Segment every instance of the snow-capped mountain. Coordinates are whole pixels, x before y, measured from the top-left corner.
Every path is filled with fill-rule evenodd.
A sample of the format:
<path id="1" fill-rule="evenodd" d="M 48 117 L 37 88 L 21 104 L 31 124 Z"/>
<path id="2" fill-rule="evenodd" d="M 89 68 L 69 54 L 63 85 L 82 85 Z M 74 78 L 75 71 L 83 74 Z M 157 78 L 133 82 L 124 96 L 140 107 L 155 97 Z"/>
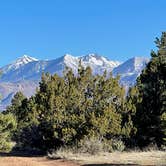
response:
<path id="1" fill-rule="evenodd" d="M 121 77 L 121 83 L 126 86 L 130 86 L 134 85 L 135 82 L 137 77 L 139 76 L 141 72 L 145 67 L 146 65 L 149 61 L 149 59 L 144 57 L 135 57 L 133 58 L 132 58 L 123 63 L 117 67 L 113 69 L 113 75 L 120 75 Z"/>
<path id="2" fill-rule="evenodd" d="M 35 58 L 25 55 L 23 57 L 19 58 L 14 62 L 1 68 L 0 69 L 3 73 L 0 79 L 0 94 L 2 94 L 2 99 L 0 105 L 0 109 L 4 108 L 9 105 L 12 98 L 14 94 L 18 91 L 22 91 L 28 97 L 32 95 L 37 87 L 41 77 L 42 72 L 48 72 L 52 74 L 57 74 L 61 76 L 63 75 L 63 71 L 66 66 L 72 69 L 75 74 L 77 73 L 78 66 L 80 62 L 85 67 L 90 66 L 94 74 L 101 74 L 105 71 L 110 72 L 112 71 L 114 76 L 120 73 L 121 77 L 120 83 L 127 87 L 134 84 L 136 79 L 148 62 L 150 60 L 146 58 L 137 57 L 130 59 L 123 63 L 117 61 L 113 61 L 106 58 L 102 56 L 95 54 L 89 54 L 84 56 L 76 57 L 71 55 L 67 54 L 59 58 L 52 60 L 39 60 Z"/>
<path id="3" fill-rule="evenodd" d="M 19 58 L 15 61 L 12 63 L 8 65 L 3 68 L 3 73 L 7 73 L 7 72 L 15 70 L 21 67 L 22 66 L 23 66 L 29 63 L 35 61 L 39 61 L 37 59 L 26 55 L 23 55 L 23 56 Z"/>
<path id="4" fill-rule="evenodd" d="M 82 65 L 85 67 L 90 66 L 92 68 L 93 74 L 101 74 L 106 70 L 108 71 L 106 72 L 111 72 L 114 68 L 120 65 L 121 63 L 117 61 L 113 61 L 109 60 L 106 58 L 105 57 L 94 54 L 91 54 L 78 58 L 81 59 Z"/>
<path id="5" fill-rule="evenodd" d="M 117 61 L 110 61 L 107 59 L 101 56 L 94 54 L 90 54 L 85 56 L 79 57 L 75 57 L 71 55 L 67 54 L 63 56 L 54 60 L 38 60 L 34 58 L 26 56 L 24 56 L 15 61 L 15 62 L 0 69 L 1 70 L 3 74 L 1 77 L 0 82 L 16 82 L 24 80 L 40 80 L 42 72 L 48 72 L 52 74 L 57 73 L 58 75 L 62 75 L 65 68 L 65 66 L 72 68 L 72 69 L 76 74 L 79 63 L 81 60 L 81 64 L 85 67 L 89 66 L 91 67 L 94 74 L 101 74 L 106 70 L 110 72 L 114 68 L 116 67 L 121 63 Z"/>

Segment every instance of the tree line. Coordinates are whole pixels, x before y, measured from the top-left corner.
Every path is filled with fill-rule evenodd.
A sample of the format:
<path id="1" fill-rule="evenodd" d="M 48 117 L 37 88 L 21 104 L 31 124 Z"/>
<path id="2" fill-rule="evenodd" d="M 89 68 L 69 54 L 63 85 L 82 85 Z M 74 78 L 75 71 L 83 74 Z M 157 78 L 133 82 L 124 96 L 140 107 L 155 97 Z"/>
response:
<path id="1" fill-rule="evenodd" d="M 157 52 L 152 51 L 150 61 L 137 80 L 135 86 L 131 87 L 126 95 L 124 87 L 119 84 L 120 76 L 113 77 L 111 73 L 104 72 L 102 75 L 93 75 L 90 67 L 83 68 L 80 61 L 77 74 L 74 74 L 70 68 L 65 69 L 63 77 L 58 76 L 57 74 L 51 75 L 48 73 L 43 74 L 35 95 L 27 99 L 21 92 L 16 93 L 12 100 L 11 104 L 6 111 L 0 113 L 0 151 L 9 150 L 12 146 L 12 142 L 16 142 L 15 149 L 35 149 L 44 152 L 46 152 L 51 149 L 56 149 L 64 146 L 68 147 L 73 146 L 78 146 L 81 141 L 88 139 L 98 139 L 108 147 L 113 145 L 113 141 L 121 141 L 128 148 L 140 147 L 141 148 L 145 147 L 151 144 L 155 144 L 160 148 L 166 145 L 166 58 L 166 32 L 163 32 L 160 39 L 156 38 L 156 43 L 158 48 Z"/>

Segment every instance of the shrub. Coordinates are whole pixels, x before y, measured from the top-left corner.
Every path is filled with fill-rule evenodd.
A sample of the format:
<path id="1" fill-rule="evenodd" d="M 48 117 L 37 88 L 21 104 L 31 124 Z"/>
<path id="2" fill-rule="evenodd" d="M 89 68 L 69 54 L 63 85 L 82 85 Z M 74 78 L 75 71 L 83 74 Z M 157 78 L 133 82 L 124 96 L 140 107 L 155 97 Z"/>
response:
<path id="1" fill-rule="evenodd" d="M 156 145 L 158 144 L 152 143 L 147 146 L 143 148 L 143 151 L 155 151 L 159 150 L 158 146 Z"/>
<path id="2" fill-rule="evenodd" d="M 166 146 L 164 145 L 162 145 L 161 148 L 162 151 L 166 151 Z"/>
<path id="3" fill-rule="evenodd" d="M 87 153 L 93 155 L 98 154 L 104 152 L 122 151 L 125 149 L 125 145 L 124 145 L 123 141 L 122 141 L 119 139 L 109 139 L 111 140 L 97 138 L 93 137 L 87 138 L 89 137 L 86 137 L 78 143 L 76 152 L 83 153 Z M 73 149 L 75 149 L 74 147 Z"/>
<path id="4" fill-rule="evenodd" d="M 74 155 L 75 150 L 73 148 L 69 147 L 62 147 L 56 150 L 52 150 L 51 152 L 48 152 L 47 156 L 49 157 L 47 158 L 54 159 L 69 159 L 70 157 L 68 156 L 72 156 L 73 153 Z"/>
<path id="5" fill-rule="evenodd" d="M 113 139 L 112 141 L 112 145 L 113 151 L 122 151 L 120 152 L 124 151 L 125 147 L 125 146 L 122 140 L 117 139 Z"/>
<path id="6" fill-rule="evenodd" d="M 82 154 L 97 155 L 104 152 L 122 151 L 126 148 L 125 147 L 124 143 L 120 140 L 116 139 L 108 140 L 102 140 L 98 138 L 92 137 L 91 138 L 85 137 L 84 139 L 80 141 L 77 145 L 71 146 L 65 146 L 60 148 L 56 150 L 53 150 L 48 153 L 48 157 L 51 159 L 67 159 L 74 155 L 75 157 L 78 153 L 79 155 Z"/>
<path id="7" fill-rule="evenodd" d="M 103 145 L 102 141 L 98 138 L 90 137 L 92 138 L 85 137 L 84 139 L 79 142 L 81 143 L 78 143 L 78 151 L 82 153 L 87 153 L 93 155 L 97 154 L 101 152 L 103 152 Z"/>

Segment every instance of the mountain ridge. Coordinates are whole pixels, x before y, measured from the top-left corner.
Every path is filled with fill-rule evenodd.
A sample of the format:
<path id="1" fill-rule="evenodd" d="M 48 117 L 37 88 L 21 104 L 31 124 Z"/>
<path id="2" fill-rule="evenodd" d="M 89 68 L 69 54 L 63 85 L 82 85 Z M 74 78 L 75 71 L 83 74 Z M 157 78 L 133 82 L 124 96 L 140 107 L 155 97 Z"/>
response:
<path id="1" fill-rule="evenodd" d="M 80 59 L 82 64 L 85 67 L 90 66 L 95 74 L 101 74 L 105 70 L 112 71 L 113 68 L 118 66 L 121 63 L 117 61 L 111 61 L 102 56 L 101 56 L 94 54 L 90 54 L 83 56 L 79 57 L 75 57 L 69 54 L 65 54 L 64 56 L 51 60 L 38 60 L 35 58 L 22 56 L 24 57 L 18 59 L 12 64 L 7 65 L 1 68 L 0 69 L 3 73 L 0 79 L 0 82 L 17 82 L 19 81 L 28 79 L 33 80 L 39 80 L 42 72 L 48 72 L 52 74 L 56 73 L 62 76 L 65 66 L 71 67 L 76 74 L 79 63 Z M 29 62 L 26 61 L 30 60 L 29 61 Z"/>
<path id="2" fill-rule="evenodd" d="M 14 62 L 0 68 L 3 74 L 0 79 L 0 94 L 2 94 L 2 100 L 0 104 L 0 109 L 4 109 L 8 105 L 9 105 L 11 100 L 13 96 L 17 91 L 21 91 L 28 97 L 34 94 L 40 80 L 41 76 L 43 72 L 48 72 L 51 74 L 57 74 L 61 76 L 63 75 L 63 71 L 66 66 L 72 69 L 75 74 L 77 74 L 78 65 L 79 65 L 80 60 L 83 67 L 90 66 L 94 75 L 98 74 L 102 74 L 106 69 L 107 73 L 112 72 L 113 76 L 120 75 L 121 77 L 120 83 L 126 87 L 134 85 L 136 79 L 139 75 L 144 67 L 145 67 L 149 60 L 148 58 L 140 57 L 134 57 L 122 63 L 123 62 L 109 60 L 109 59 L 103 56 L 96 54 L 90 54 L 83 56 L 75 57 L 69 54 L 65 54 L 65 55 L 55 59 L 51 60 L 39 60 L 35 58 L 25 55 L 19 58 Z"/>

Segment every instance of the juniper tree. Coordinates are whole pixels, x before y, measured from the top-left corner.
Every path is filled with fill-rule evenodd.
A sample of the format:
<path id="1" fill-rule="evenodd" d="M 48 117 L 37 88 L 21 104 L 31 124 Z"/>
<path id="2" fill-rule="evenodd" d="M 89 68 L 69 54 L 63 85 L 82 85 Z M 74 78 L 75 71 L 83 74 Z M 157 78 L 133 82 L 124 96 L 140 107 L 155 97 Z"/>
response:
<path id="1" fill-rule="evenodd" d="M 138 141 L 140 146 L 145 146 L 151 143 L 156 143 L 159 147 L 160 145 L 165 143 L 166 134 L 165 132 L 166 122 L 164 116 L 166 112 L 166 32 L 163 32 L 160 40 L 157 38 L 156 42 L 157 46 L 159 49 L 155 54 L 154 50 L 152 53 L 152 57 L 150 61 L 142 72 L 140 76 L 137 81 L 137 87 L 139 92 L 139 96 L 141 99 L 137 106 L 136 119 L 137 131 L 138 129 L 137 135 Z"/>
<path id="2" fill-rule="evenodd" d="M 19 108 L 22 104 L 22 101 L 26 98 L 23 94 L 22 92 L 17 92 L 13 97 L 11 101 L 11 105 L 7 107 L 6 113 L 10 113 L 8 112 L 15 114 L 13 115 L 17 115 L 17 112 Z"/>
<path id="3" fill-rule="evenodd" d="M 19 124 L 23 127 L 18 140 L 23 146 L 29 145 L 36 148 L 39 148 L 45 151 L 51 148 L 56 148 L 62 145 L 74 145 L 82 140 L 86 137 L 110 140 L 116 137 L 120 138 L 123 136 L 128 136 L 130 132 L 129 128 L 130 124 L 129 118 L 125 120 L 126 113 L 125 108 L 125 93 L 124 88 L 119 85 L 119 76 L 114 78 L 111 73 L 108 78 L 106 72 L 101 75 L 93 75 L 90 67 L 85 68 L 80 64 L 78 68 L 78 72 L 76 75 L 71 69 L 67 68 L 64 72 L 63 78 L 57 75 L 43 74 L 39 84 L 39 88 L 36 93 L 35 96 L 29 99 L 24 99 L 20 108 L 19 109 L 21 120 Z"/>

